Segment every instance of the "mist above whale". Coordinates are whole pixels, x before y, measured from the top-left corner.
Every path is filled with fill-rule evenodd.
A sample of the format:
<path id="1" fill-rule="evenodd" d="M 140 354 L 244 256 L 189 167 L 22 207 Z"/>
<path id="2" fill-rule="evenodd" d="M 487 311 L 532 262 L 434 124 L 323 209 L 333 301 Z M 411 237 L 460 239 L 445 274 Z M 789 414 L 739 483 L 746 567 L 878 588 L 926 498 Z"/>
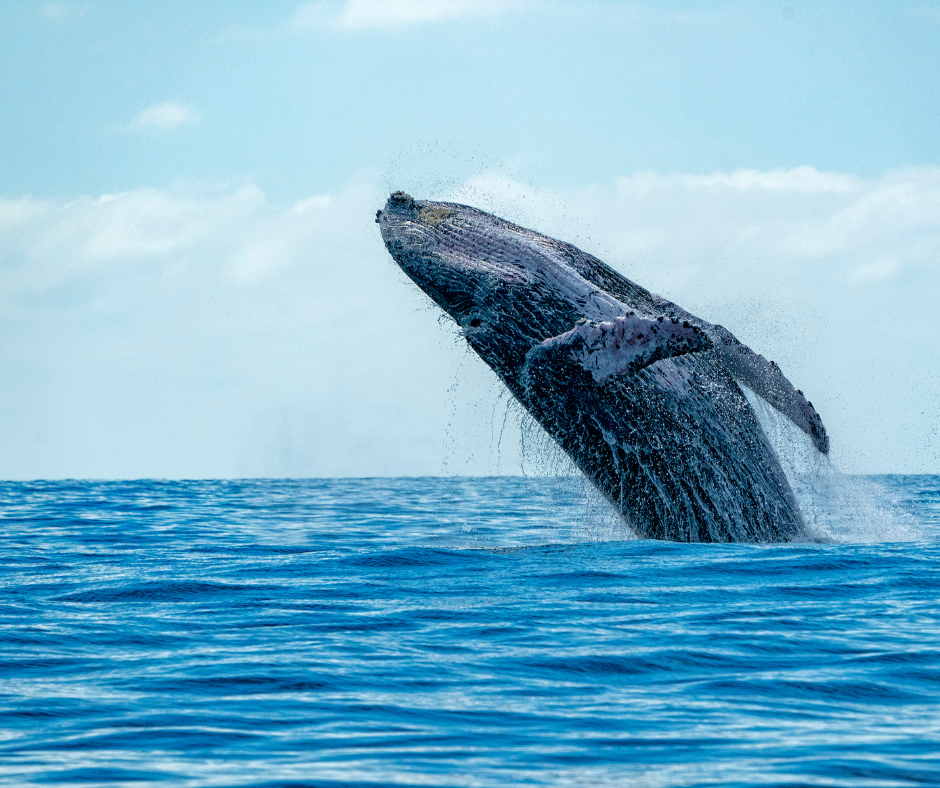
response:
<path id="1" fill-rule="evenodd" d="M 458 324 L 469 345 L 496 373 L 512 393 L 622 515 L 638 536 L 679 541 L 784 541 L 804 536 L 804 522 L 786 476 L 741 387 L 746 386 L 809 435 L 818 452 L 828 453 L 828 436 L 812 404 L 787 380 L 776 365 L 743 345 L 727 329 L 696 317 L 675 304 L 630 281 L 599 260 L 575 247 L 465 205 L 415 200 L 403 192 L 395 192 L 376 216 L 387 249 L 404 272 Z"/>

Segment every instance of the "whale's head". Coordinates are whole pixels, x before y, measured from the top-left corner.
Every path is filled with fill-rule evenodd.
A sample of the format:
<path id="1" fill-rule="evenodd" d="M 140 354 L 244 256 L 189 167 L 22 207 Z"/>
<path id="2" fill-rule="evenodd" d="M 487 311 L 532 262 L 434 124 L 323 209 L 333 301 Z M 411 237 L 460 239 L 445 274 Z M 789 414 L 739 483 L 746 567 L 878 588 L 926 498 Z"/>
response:
<path id="1" fill-rule="evenodd" d="M 611 319 L 625 308 L 579 275 L 566 259 L 566 249 L 574 248 L 466 205 L 415 200 L 403 192 L 395 192 L 375 217 L 389 252 L 404 272 L 458 324 L 471 346 L 504 377 L 511 375 L 524 362 L 527 351 L 537 344 L 571 329 L 581 319 Z"/>

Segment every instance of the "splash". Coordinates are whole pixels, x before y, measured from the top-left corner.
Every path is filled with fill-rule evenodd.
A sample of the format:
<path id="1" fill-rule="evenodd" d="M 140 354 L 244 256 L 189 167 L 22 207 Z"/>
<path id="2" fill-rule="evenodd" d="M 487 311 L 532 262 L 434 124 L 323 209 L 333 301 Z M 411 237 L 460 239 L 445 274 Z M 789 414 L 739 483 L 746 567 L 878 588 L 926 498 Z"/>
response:
<path id="1" fill-rule="evenodd" d="M 769 441 L 793 490 L 805 521 L 809 538 L 815 541 L 838 543 L 919 541 L 925 538 L 918 523 L 910 514 L 903 512 L 888 498 L 885 490 L 870 480 L 846 475 L 833 466 L 828 456 L 816 450 L 810 437 L 764 400 L 745 386 L 741 387 Z"/>
<path id="2" fill-rule="evenodd" d="M 515 476 L 557 479 L 559 487 L 578 501 L 573 508 L 581 513 L 573 520 L 567 503 L 563 508 L 566 516 L 544 522 L 539 540 L 561 543 L 601 542 L 631 540 L 638 538 L 618 511 L 519 402 L 504 389 L 493 374 L 480 374 L 478 360 L 469 353 L 464 358 L 470 368 L 460 367 L 451 386 L 445 464 L 447 475 Z M 901 510 L 888 491 L 869 478 L 846 475 L 833 466 L 828 457 L 817 451 L 810 437 L 750 389 L 741 387 L 752 407 L 795 494 L 811 541 L 826 543 L 879 543 L 929 540 L 925 528 L 913 516 Z"/>
<path id="3" fill-rule="evenodd" d="M 876 543 L 921 541 L 927 538 L 916 519 L 910 514 L 901 510 L 889 496 L 889 492 L 872 480 L 843 473 L 823 454 L 816 449 L 811 438 L 762 398 L 746 387 L 741 387 L 770 442 L 795 495 L 805 522 L 809 541 L 825 543 Z M 595 542 L 634 540 L 638 538 L 618 511 L 580 470 L 536 420 L 515 399 L 508 397 L 504 417 L 508 417 L 518 435 L 518 459 L 523 476 L 564 478 L 575 485 L 581 516 L 575 526 L 557 534 L 560 541 Z"/>

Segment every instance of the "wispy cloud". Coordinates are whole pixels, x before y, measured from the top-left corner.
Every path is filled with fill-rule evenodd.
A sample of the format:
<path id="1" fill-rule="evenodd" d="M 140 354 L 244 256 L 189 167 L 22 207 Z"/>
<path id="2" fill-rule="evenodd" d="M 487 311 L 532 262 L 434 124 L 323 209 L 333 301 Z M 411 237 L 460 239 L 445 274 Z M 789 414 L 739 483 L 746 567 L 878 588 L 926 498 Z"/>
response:
<path id="1" fill-rule="evenodd" d="M 940 23 L 940 8 L 936 5 L 911 8 L 906 12 L 909 17 L 919 21 L 925 21 L 933 23 Z"/>
<path id="2" fill-rule="evenodd" d="M 397 29 L 440 21 L 499 16 L 520 8 L 522 4 L 521 0 L 318 0 L 300 4 L 290 24 L 290 28 L 297 32 L 322 29 L 347 30 L 380 29 Z"/>
<path id="3" fill-rule="evenodd" d="M 168 101 L 163 103 L 153 105 L 140 112 L 131 122 L 131 128 L 141 131 L 171 132 L 184 126 L 198 124 L 203 117 L 194 106 L 174 101 Z"/>
<path id="4" fill-rule="evenodd" d="M 600 252 L 649 267 L 649 276 L 661 275 L 665 261 L 684 261 L 679 268 L 670 262 L 673 287 L 680 282 L 679 271 L 708 277 L 718 264 L 723 272 L 738 264 L 742 271 L 756 259 L 774 257 L 787 262 L 779 268 L 770 267 L 759 280 L 759 287 L 798 271 L 824 273 L 833 283 L 867 282 L 892 280 L 916 269 L 940 269 L 940 168 L 928 167 L 894 171 L 873 179 L 822 171 L 806 166 L 787 170 L 720 172 L 708 175 L 666 174 L 642 172 L 616 179 L 612 185 L 565 191 L 541 190 L 499 174 L 484 174 L 469 180 L 452 197 L 475 203 L 524 223 L 537 224 L 547 232 L 565 233 L 586 243 L 600 243 Z"/>
<path id="5" fill-rule="evenodd" d="M 355 180 L 334 193 L 309 197 L 287 206 L 274 206 L 251 184 L 219 193 L 144 189 L 64 201 L 28 199 L 0 200 L 0 323 L 13 328 L 0 347 L 5 386 L 0 387 L 0 429 L 6 450 L 0 457 L 0 478 L 151 476 L 426 474 L 440 469 L 446 415 L 428 416 L 436 391 L 446 392 L 457 362 L 441 344 L 435 317 L 387 257 L 373 219 L 384 197 L 372 178 Z M 407 411 L 421 401 L 424 422 L 417 426 Z M 44 445 L 34 441 L 37 430 L 57 437 Z M 414 376 L 415 365 L 430 374 Z"/>
<path id="6" fill-rule="evenodd" d="M 253 185 L 215 192 L 145 189 L 71 200 L 0 200 L 0 319 L 6 327 L 0 360 L 7 386 L 0 388 L 1 477 L 144 475 L 154 476 L 434 474 L 447 458 L 454 473 L 493 473 L 501 466 L 490 433 L 496 378 L 471 354 L 459 353 L 428 301 L 389 260 L 372 219 L 384 198 L 379 175 L 356 178 L 341 189 L 279 207 Z M 539 188 L 499 173 L 480 174 L 449 194 L 416 195 L 471 203 L 580 246 L 604 259 L 631 278 L 730 330 L 778 363 L 819 408 L 833 437 L 834 451 L 849 468 L 862 471 L 929 471 L 940 458 L 928 435 L 940 422 L 933 371 L 940 365 L 940 328 L 935 317 L 940 281 L 940 169 L 916 168 L 867 179 L 806 168 L 699 175 L 640 173 L 577 189 Z M 47 427 L 60 435 L 90 435 L 40 447 L 32 437 Z M 519 470 L 504 453 L 512 440 L 503 440 L 502 472 Z"/>
<path id="7" fill-rule="evenodd" d="M 897 472 L 901 468 L 931 470 L 940 462 L 940 447 L 934 438 L 940 425 L 940 406 L 936 399 L 935 369 L 940 368 L 940 325 L 935 316 L 940 283 L 940 168 L 925 167 L 894 171 L 869 179 L 803 167 L 771 172 L 742 171 L 704 175 L 641 173 L 616 179 L 614 183 L 567 190 L 538 188 L 498 174 L 478 175 L 449 196 L 572 242 L 594 253 L 635 280 L 709 320 L 721 323 L 754 348 L 777 361 L 798 386 L 811 394 L 831 432 L 836 460 L 854 472 Z M 898 435 L 910 436 L 910 443 L 897 440 Z"/>
<path id="8" fill-rule="evenodd" d="M 58 23 L 67 23 L 82 18 L 87 14 L 88 8 L 87 4 L 83 3 L 61 2 L 51 2 L 43 5 L 40 10 L 41 15 L 46 19 Z"/>

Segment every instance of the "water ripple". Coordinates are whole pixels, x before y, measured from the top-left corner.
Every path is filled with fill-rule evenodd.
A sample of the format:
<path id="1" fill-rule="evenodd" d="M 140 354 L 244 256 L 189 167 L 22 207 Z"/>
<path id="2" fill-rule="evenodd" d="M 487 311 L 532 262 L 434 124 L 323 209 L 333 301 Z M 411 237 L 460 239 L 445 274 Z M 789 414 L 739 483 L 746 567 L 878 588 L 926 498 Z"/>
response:
<path id="1" fill-rule="evenodd" d="M 870 517 L 860 538 L 835 544 L 693 545 L 609 539 L 624 533 L 604 522 L 578 482 L 564 479 L 433 479 L 79 482 L 0 483 L 0 785 L 256 786 L 505 785 L 780 786 L 919 786 L 940 784 L 940 608 L 940 477 L 878 477 L 877 486 L 917 523 L 917 542 L 872 539 Z"/>

